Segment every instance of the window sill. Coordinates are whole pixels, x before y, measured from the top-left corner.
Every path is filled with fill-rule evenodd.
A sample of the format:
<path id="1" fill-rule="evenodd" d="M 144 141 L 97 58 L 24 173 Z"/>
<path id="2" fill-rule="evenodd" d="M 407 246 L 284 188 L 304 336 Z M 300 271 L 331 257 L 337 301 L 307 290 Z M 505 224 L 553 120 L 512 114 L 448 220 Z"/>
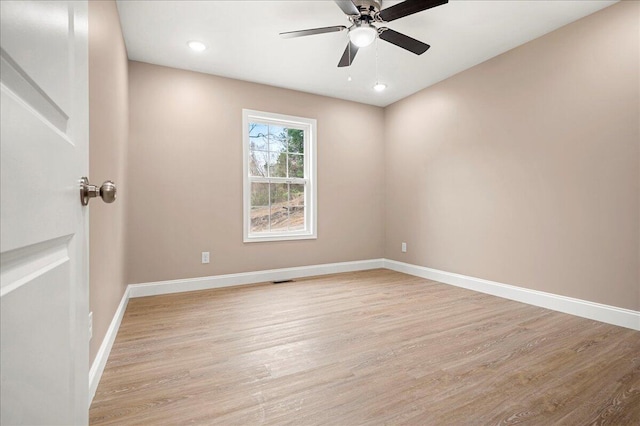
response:
<path id="1" fill-rule="evenodd" d="M 312 239 L 317 239 L 317 234 L 304 233 L 302 234 L 277 234 L 259 235 L 255 235 L 245 236 L 243 240 L 244 243 L 266 242 L 287 241 L 303 240 Z"/>

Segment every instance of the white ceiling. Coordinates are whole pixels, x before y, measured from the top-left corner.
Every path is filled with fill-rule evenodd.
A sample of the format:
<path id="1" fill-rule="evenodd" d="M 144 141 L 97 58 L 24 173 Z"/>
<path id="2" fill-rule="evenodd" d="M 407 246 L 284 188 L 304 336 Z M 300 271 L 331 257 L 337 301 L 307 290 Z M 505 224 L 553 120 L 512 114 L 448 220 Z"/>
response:
<path id="1" fill-rule="evenodd" d="M 470 0 L 451 0 L 448 4 L 393 21 L 386 26 L 432 45 L 430 50 L 419 56 L 383 41 L 378 41 L 378 79 L 389 87 L 382 93 L 373 92 L 372 87 L 376 80 L 375 45 L 360 49 L 351 67 L 338 68 L 337 64 L 347 44 L 347 31 L 283 40 L 278 34 L 285 31 L 350 24 L 345 16 L 332 0 L 301 1 L 297 0 L 275 1 L 216 1 L 118 0 L 118 7 L 129 59 L 255 82 L 381 106 L 385 106 L 515 47 L 612 4 L 617 1 L 579 0 L 502 0 L 492 1 Z M 189 40 L 202 40 L 209 48 L 203 52 L 195 53 L 186 46 Z M 383 10 L 399 1 L 383 1 Z"/>

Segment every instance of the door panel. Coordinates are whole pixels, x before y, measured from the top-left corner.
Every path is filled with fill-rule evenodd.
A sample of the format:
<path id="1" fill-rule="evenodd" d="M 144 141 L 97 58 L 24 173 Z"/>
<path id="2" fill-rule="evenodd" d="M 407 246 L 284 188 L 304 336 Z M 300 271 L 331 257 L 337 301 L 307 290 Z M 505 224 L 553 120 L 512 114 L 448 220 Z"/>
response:
<path id="1" fill-rule="evenodd" d="M 75 161 L 75 147 L 66 135 L 61 133 L 33 109 L 3 85 L 1 101 L 2 117 L 12 124 L 1 127 L 0 134 L 2 141 L 15 141 L 15 143 L 3 143 L 0 149 L 2 168 L 0 172 L 0 183 L 2 194 L 1 212 L 2 220 L 14 224 L 2 229 L 1 244 L 3 252 L 65 235 L 74 234 L 76 210 L 79 199 L 77 170 L 73 167 L 60 167 Z M 47 209 L 37 208 L 43 204 L 48 205 Z M 60 214 L 51 214 L 50 209 L 54 210 Z"/>
<path id="2" fill-rule="evenodd" d="M 65 1 L 7 1 L 3 0 L 0 4 L 2 24 L 0 30 L 2 42 L 2 48 L 24 71 L 26 76 L 30 77 L 41 88 L 42 92 L 52 99 L 64 111 L 68 111 L 71 106 L 71 98 L 69 64 L 70 50 L 74 45 L 68 41 L 68 35 L 73 33 L 74 18 L 70 14 L 74 12 Z M 31 30 L 37 27 L 37 31 Z"/>
<path id="3" fill-rule="evenodd" d="M 66 396 L 70 394 L 70 384 L 69 379 L 73 367 L 68 356 L 69 349 L 72 345 L 69 330 L 69 314 L 67 308 L 70 290 L 66 282 L 70 272 L 69 257 L 65 258 L 32 272 L 36 277 L 29 277 L 28 284 L 19 286 L 1 298 L 0 314 L 2 339 L 1 355 L 3 364 L 12 366 L 2 373 L 3 386 L 2 391 L 3 405 L 7 403 L 7 396 L 13 411 L 5 413 L 5 406 L 3 412 L 2 424 L 24 424 L 27 418 L 27 423 L 48 424 L 54 418 L 73 425 L 71 400 Z M 29 300 L 32 306 L 26 313 L 23 306 L 25 300 Z M 38 411 L 30 409 L 31 402 L 39 405 Z M 28 400 L 30 404 L 23 404 Z"/>
<path id="4" fill-rule="evenodd" d="M 86 208 L 81 207 L 79 192 L 79 177 L 88 175 L 87 1 L 4 1 L 0 2 L 1 51 L 0 122 L 1 143 L 0 150 L 0 396 L 0 424 L 86 424 L 88 420 L 88 233 Z"/>

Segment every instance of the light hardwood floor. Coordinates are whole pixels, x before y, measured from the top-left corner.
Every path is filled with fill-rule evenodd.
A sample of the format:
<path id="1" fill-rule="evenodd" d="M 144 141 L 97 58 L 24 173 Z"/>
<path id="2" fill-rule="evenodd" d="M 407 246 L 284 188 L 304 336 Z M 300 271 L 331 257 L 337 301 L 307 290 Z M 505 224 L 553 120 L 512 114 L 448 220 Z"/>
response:
<path id="1" fill-rule="evenodd" d="M 363 424 L 470 425 L 497 424 L 640 425 L 640 332 L 592 321 L 385 270 L 375 270 L 302 279 L 292 283 L 249 286 L 131 299 L 90 411 L 90 424 L 220 424 L 225 425 L 288 424 L 358 425 Z"/>

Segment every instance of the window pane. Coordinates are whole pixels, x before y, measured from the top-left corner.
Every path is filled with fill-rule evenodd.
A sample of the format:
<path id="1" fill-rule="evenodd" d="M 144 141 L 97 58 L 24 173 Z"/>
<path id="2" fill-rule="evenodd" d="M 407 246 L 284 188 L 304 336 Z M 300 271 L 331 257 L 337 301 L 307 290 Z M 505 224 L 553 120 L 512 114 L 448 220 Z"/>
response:
<path id="1" fill-rule="evenodd" d="M 294 153 L 298 153 L 303 154 L 304 152 L 304 131 L 299 129 L 286 129 L 288 140 L 287 148 L 288 152 Z"/>
<path id="2" fill-rule="evenodd" d="M 250 151 L 249 156 L 249 176 L 267 177 L 267 165 L 269 156 L 267 151 Z"/>
<path id="3" fill-rule="evenodd" d="M 249 123 L 249 129 L 250 149 L 257 150 L 268 150 L 267 144 L 268 134 L 268 126 L 264 124 L 254 123 Z"/>
<path id="4" fill-rule="evenodd" d="M 290 230 L 293 231 L 305 230 L 305 209 L 304 204 L 305 196 L 304 198 L 305 185 L 297 184 L 290 184 Z"/>
<path id="5" fill-rule="evenodd" d="M 285 207 L 288 207 L 289 195 L 289 185 L 285 183 L 281 183 L 275 184 L 270 184 L 271 198 L 271 204 L 274 205 L 278 204 Z"/>
<path id="6" fill-rule="evenodd" d="M 288 231 L 289 219 L 289 185 L 285 183 L 281 183 L 277 184 L 270 184 L 271 204 L 271 232 Z"/>
<path id="7" fill-rule="evenodd" d="M 305 229 L 305 209 L 302 205 L 298 207 L 292 207 L 290 211 L 290 215 L 289 228 L 290 231 L 300 231 Z"/>
<path id="8" fill-rule="evenodd" d="M 287 177 L 287 153 L 277 153 L 269 152 L 269 177 Z"/>
<path id="9" fill-rule="evenodd" d="M 251 206 L 269 206 L 269 184 L 265 183 L 251 183 Z M 269 214 L 267 211 L 267 215 Z"/>
<path id="10" fill-rule="evenodd" d="M 296 154 L 288 154 L 288 173 L 289 173 L 288 177 L 304 178 L 304 156 Z"/>
<path id="11" fill-rule="evenodd" d="M 287 140 L 287 133 L 285 129 L 281 126 L 273 125 L 269 125 L 269 151 L 273 153 L 277 153 L 286 152 Z"/>
<path id="12" fill-rule="evenodd" d="M 263 206 L 259 207 L 251 207 L 251 233 L 268 232 L 269 230 L 270 210 L 268 206 Z"/>
<path id="13" fill-rule="evenodd" d="M 293 206 L 304 206 L 304 199 L 305 185 L 301 184 L 290 184 L 290 204 Z"/>
<path id="14" fill-rule="evenodd" d="M 271 208 L 271 232 L 275 232 L 288 231 L 289 225 L 289 215 L 288 208 L 280 204 L 274 204 Z"/>

